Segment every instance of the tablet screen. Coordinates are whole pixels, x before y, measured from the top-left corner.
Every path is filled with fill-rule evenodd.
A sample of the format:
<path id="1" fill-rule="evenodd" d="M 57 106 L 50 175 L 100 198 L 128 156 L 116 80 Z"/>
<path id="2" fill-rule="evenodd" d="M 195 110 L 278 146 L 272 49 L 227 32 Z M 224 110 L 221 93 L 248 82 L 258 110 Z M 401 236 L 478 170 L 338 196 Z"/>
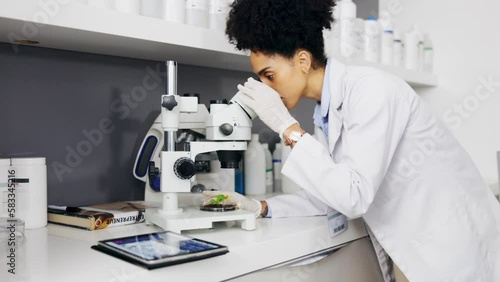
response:
<path id="1" fill-rule="evenodd" d="M 195 253 L 219 248 L 220 246 L 174 233 L 167 232 L 163 233 L 155 233 L 108 240 L 101 243 L 105 244 L 132 254 L 149 261 L 186 254 Z"/>

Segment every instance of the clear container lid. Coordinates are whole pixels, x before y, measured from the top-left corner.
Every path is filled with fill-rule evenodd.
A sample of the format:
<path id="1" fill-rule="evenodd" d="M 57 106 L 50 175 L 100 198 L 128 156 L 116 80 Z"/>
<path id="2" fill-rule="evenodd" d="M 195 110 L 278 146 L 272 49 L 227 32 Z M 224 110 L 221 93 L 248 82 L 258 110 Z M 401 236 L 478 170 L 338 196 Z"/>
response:
<path id="1" fill-rule="evenodd" d="M 41 158 L 12 158 L 11 161 L 12 166 L 25 165 L 45 165 L 46 163 L 46 159 L 43 157 L 39 157 Z"/>

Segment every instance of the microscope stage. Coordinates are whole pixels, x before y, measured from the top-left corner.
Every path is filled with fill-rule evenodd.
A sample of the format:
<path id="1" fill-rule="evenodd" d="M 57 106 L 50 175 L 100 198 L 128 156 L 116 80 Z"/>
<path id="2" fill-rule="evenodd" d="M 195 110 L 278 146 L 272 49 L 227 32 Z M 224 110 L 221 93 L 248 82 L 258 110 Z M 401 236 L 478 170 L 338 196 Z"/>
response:
<path id="1" fill-rule="evenodd" d="M 179 233 L 183 230 L 204 229 L 208 229 L 212 228 L 214 222 L 234 221 L 241 222 L 241 228 L 245 230 L 254 230 L 256 227 L 256 221 L 255 214 L 245 210 L 237 209 L 233 211 L 216 212 L 204 211 L 200 210 L 200 207 L 184 207 L 181 212 L 174 214 L 165 214 L 159 213 L 159 209 L 147 209 L 145 213 L 146 222 L 152 223 L 166 230 Z"/>

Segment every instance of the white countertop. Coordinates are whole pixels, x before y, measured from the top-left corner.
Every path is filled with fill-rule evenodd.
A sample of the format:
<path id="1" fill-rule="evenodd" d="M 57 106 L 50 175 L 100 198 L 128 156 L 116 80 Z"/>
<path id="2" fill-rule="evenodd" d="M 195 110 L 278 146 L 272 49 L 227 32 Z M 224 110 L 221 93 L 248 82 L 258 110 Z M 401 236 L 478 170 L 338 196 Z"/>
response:
<path id="1" fill-rule="evenodd" d="M 16 252 L 16 274 L 7 273 L 5 249 L 0 248 L 0 281 L 105 281 L 109 282 L 128 281 L 198 281 L 221 281 L 287 262 L 367 236 L 362 219 L 351 220 L 347 231 L 333 238 L 329 236 L 326 216 L 316 217 L 286 218 L 276 219 L 266 218 L 257 220 L 257 229 L 253 231 L 242 230 L 238 225 L 230 226 L 225 223 L 217 223 L 214 229 L 182 232 L 187 235 L 228 246 L 230 252 L 224 255 L 203 260 L 151 270 L 146 269 L 89 248 L 99 240 L 159 231 L 158 227 L 142 224 L 117 227 L 96 231 L 89 231 L 52 224 L 40 229 L 26 230 L 26 240 Z"/>

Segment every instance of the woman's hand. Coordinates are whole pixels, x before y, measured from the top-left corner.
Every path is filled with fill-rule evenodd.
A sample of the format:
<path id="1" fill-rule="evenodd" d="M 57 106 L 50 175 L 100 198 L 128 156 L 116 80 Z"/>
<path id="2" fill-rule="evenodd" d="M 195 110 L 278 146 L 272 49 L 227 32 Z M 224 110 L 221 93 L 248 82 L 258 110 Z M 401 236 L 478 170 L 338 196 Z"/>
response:
<path id="1" fill-rule="evenodd" d="M 234 192 L 211 191 L 204 191 L 203 194 L 204 196 L 212 198 L 216 197 L 218 195 L 222 195 L 227 196 L 225 202 L 230 202 L 228 203 L 234 204 L 239 208 L 245 210 L 255 213 L 256 217 L 260 216 L 262 212 L 262 207 L 263 207 L 261 202 L 254 199 L 250 199 L 238 193 Z"/>
<path id="2" fill-rule="evenodd" d="M 238 88 L 243 95 L 240 95 L 239 100 L 254 111 L 264 123 L 283 138 L 283 132 L 292 125 L 298 123 L 290 114 L 288 110 L 283 103 L 278 93 L 273 89 L 265 84 L 258 81 L 250 77 L 244 85 L 238 85 Z"/>

